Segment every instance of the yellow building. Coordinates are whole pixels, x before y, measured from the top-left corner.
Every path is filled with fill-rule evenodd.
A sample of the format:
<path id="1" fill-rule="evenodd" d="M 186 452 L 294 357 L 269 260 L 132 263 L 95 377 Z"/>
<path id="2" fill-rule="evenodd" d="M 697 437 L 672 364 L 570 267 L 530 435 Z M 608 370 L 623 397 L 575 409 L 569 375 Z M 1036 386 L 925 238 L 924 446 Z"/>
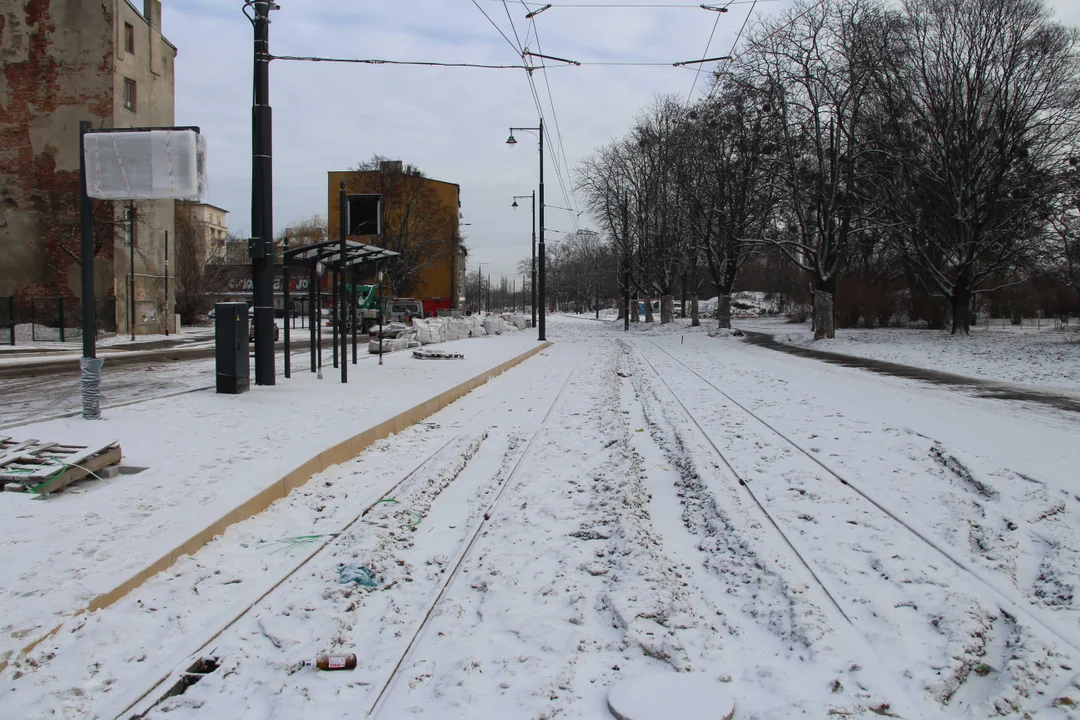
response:
<path id="1" fill-rule="evenodd" d="M 343 182 L 347 198 L 346 213 L 346 235 L 348 239 L 392 250 L 401 254 L 385 267 L 384 284 L 387 294 L 398 297 L 411 297 L 423 300 L 426 314 L 442 309 L 460 309 L 464 292 L 460 279 L 464 264 L 464 250 L 461 244 L 459 226 L 460 189 L 458 185 L 428 178 L 400 162 L 383 161 L 377 170 L 328 172 L 328 235 L 331 240 L 340 238 L 340 189 Z"/>

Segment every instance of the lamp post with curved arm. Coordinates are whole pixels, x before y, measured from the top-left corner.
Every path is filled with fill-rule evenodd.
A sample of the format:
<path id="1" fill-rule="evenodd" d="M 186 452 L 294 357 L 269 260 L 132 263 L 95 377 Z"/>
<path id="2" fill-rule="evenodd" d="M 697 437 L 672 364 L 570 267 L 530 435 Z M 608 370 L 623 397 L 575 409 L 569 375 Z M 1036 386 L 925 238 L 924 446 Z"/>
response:
<path id="1" fill-rule="evenodd" d="M 539 139 L 539 247 L 538 251 L 539 269 L 539 284 L 537 295 L 540 306 L 538 321 L 538 341 L 545 341 L 546 319 L 545 249 L 544 230 L 544 182 L 543 119 L 541 116 L 539 126 L 535 128 L 521 127 L 511 127 L 507 144 L 512 147 L 518 143 L 513 134 L 515 130 L 537 132 Z"/>

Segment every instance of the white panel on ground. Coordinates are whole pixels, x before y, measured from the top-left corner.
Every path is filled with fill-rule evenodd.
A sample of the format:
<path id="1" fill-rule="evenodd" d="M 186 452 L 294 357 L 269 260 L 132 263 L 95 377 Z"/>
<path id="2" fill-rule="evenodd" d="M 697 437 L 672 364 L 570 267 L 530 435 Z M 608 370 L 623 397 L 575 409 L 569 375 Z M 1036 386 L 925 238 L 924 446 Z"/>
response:
<path id="1" fill-rule="evenodd" d="M 681 720 L 731 720 L 734 716 L 734 701 L 729 685 L 722 683 L 711 674 L 662 671 L 629 678 L 614 686 L 609 692 L 608 705 L 613 715 L 620 720 L 670 720 L 674 718 Z"/>

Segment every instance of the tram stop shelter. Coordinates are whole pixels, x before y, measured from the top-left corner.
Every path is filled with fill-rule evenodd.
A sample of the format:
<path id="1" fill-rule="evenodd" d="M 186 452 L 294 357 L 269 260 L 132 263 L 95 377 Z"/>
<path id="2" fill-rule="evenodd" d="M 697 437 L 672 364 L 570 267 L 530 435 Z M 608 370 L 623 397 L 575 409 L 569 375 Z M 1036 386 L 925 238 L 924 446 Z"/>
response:
<path id="1" fill-rule="evenodd" d="M 318 288 L 319 275 L 328 273 L 333 279 L 332 287 L 334 291 L 330 305 L 332 310 L 333 364 L 335 368 L 341 367 L 341 382 L 347 382 L 346 344 L 349 326 L 352 331 L 352 363 L 357 364 L 357 300 L 356 293 L 357 279 L 361 271 L 381 270 L 381 264 L 401 253 L 353 241 L 335 240 L 309 244 L 290 249 L 286 238 L 283 260 L 284 279 L 283 285 L 286 319 L 284 330 L 285 378 L 291 377 L 290 356 L 290 324 L 287 317 L 291 311 L 290 298 L 291 271 L 295 269 L 309 272 L 308 298 L 311 317 L 309 323 L 311 371 L 316 373 L 321 366 L 321 325 L 322 293 Z"/>

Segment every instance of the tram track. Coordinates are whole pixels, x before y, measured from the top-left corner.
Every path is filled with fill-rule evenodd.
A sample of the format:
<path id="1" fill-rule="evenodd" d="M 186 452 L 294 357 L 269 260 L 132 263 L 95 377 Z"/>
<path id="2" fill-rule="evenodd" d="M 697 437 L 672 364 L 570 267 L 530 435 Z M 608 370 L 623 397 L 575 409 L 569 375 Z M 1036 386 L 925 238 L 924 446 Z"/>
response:
<path id="1" fill-rule="evenodd" d="M 954 572 L 970 579 L 981 591 L 981 600 L 962 592 L 952 598 L 975 607 L 993 605 L 1000 609 L 1001 626 L 1024 625 L 1040 631 L 1046 637 L 1065 646 L 1073 656 L 1080 650 L 1080 640 L 1017 593 L 1003 587 L 916 524 L 899 515 L 861 485 L 829 465 L 717 385 L 653 341 L 647 343 L 656 350 L 646 354 L 638 343 L 631 343 L 647 367 L 665 388 L 690 425 L 696 428 L 710 450 L 762 514 L 773 531 L 803 567 L 832 606 L 867 642 L 881 630 L 878 613 L 865 607 L 866 598 L 873 597 L 873 592 L 863 595 L 846 582 L 836 583 L 850 563 L 852 553 L 835 555 L 833 547 L 824 551 L 803 528 L 819 521 L 802 511 L 795 524 L 793 507 L 814 507 L 813 502 L 785 501 L 782 507 L 776 503 L 796 487 L 778 488 L 775 481 L 779 478 L 793 486 L 791 471 L 809 479 L 814 474 L 800 469 L 793 457 L 808 461 L 840 490 L 830 491 L 810 481 L 797 489 L 805 495 L 828 493 L 820 498 L 823 516 L 830 516 L 826 506 L 848 513 L 850 528 L 838 524 L 837 516 L 825 517 L 820 521 L 850 532 L 853 537 L 878 540 L 898 531 L 925 549 L 920 562 L 927 568 L 944 559 Z M 747 476 L 746 458 L 733 457 L 719 446 L 714 422 L 703 421 L 692 408 L 695 401 L 686 401 L 684 386 L 678 393 L 669 378 L 675 373 L 692 375 L 705 393 L 715 393 L 724 399 L 723 404 L 764 429 L 764 433 L 779 438 L 780 444 L 762 439 L 740 422 L 730 429 L 744 443 L 752 443 L 785 470 Z M 938 700 L 946 705 L 969 675 L 970 667 L 964 667 L 959 680 L 945 681 Z M 894 584 L 887 569 L 879 567 L 860 581 L 886 587 Z M 973 634 L 991 635 L 998 618 L 986 612 L 982 627 L 977 624 Z M 935 571 L 919 582 L 942 584 L 945 577 Z M 975 647 L 975 654 L 987 651 L 985 647 Z M 857 550 L 860 542 L 846 540 Z M 849 503 L 863 503 L 860 511 Z M 918 561 L 918 553 L 904 562 Z"/>

